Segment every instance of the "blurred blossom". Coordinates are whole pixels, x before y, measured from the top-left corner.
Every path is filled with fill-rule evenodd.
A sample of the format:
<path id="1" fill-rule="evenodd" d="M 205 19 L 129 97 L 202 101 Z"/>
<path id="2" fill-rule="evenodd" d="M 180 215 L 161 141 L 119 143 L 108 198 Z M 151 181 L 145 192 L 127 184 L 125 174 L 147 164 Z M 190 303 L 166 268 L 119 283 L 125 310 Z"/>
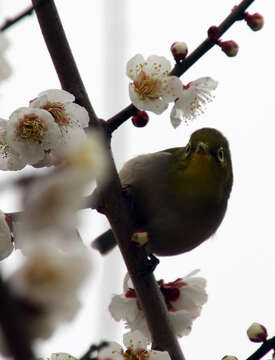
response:
<path id="1" fill-rule="evenodd" d="M 111 342 L 108 346 L 99 351 L 98 356 L 97 355 L 98 360 L 129 360 L 133 359 L 146 360 L 170 360 L 170 357 L 167 351 L 161 351 L 146 349 L 149 344 L 148 340 L 140 331 L 136 330 L 128 334 L 125 334 L 123 338 L 123 343 L 126 348 L 125 352 L 119 344 L 115 342 Z"/>
<path id="2" fill-rule="evenodd" d="M 0 210 L 0 260 L 4 259 L 10 255 L 14 248 L 13 243 L 13 239 L 11 230 L 7 221 L 7 219 L 4 213 Z"/>
<path id="3" fill-rule="evenodd" d="M 169 72 L 171 68 L 171 64 L 165 57 L 153 55 L 146 60 L 144 58 L 141 54 L 138 54 L 130 59 L 127 64 L 127 74 L 130 79 L 134 81 L 129 84 L 129 93 L 132 103 L 140 110 L 146 110 L 151 111 L 157 114 L 161 114 L 168 107 L 168 103 L 172 102 L 180 96 L 182 85 L 180 79 L 175 76 L 169 76 Z"/>
<path id="4" fill-rule="evenodd" d="M 11 68 L 9 64 L 4 57 L 4 53 L 9 46 L 9 42 L 7 39 L 3 34 L 4 33 L 0 33 L 0 80 L 5 80 L 10 77 L 10 76 L 12 72 Z"/>
<path id="5" fill-rule="evenodd" d="M 191 330 L 193 320 L 199 316 L 201 311 L 202 306 L 207 300 L 207 294 L 205 290 L 206 284 L 206 280 L 201 277 L 193 277 L 194 272 L 184 277 L 178 279 L 173 282 L 165 283 L 162 279 L 158 282 L 160 289 L 165 301 L 170 319 L 176 335 L 180 337 L 189 334 Z M 141 331 L 147 338 L 151 338 L 150 334 L 144 314 L 138 303 L 135 291 L 131 282 L 128 274 L 127 274 L 124 281 L 124 290 L 123 294 L 113 296 L 109 309 L 113 318 L 117 321 L 124 320 L 127 328 L 128 328 L 132 331 L 137 330 Z"/>
<path id="6" fill-rule="evenodd" d="M 216 81 L 209 77 L 203 77 L 191 82 L 182 88 L 181 94 L 176 100 L 171 112 L 170 116 L 171 122 L 174 128 L 178 127 L 182 121 L 188 122 L 188 120 L 192 120 L 204 112 L 205 107 L 207 102 L 211 102 L 213 99 L 212 91 L 215 90 L 218 84 Z"/>
<path id="7" fill-rule="evenodd" d="M 22 304 L 22 308 L 29 321 L 31 336 L 33 338 L 47 338 L 52 335 L 56 328 L 60 323 L 72 321 L 75 317 L 81 306 L 77 293 L 89 274 L 91 269 L 89 254 L 85 248 L 73 247 L 65 253 L 50 245 L 44 244 L 44 246 L 39 246 L 33 247 L 31 252 L 29 252 L 23 264 L 12 274 L 8 280 L 9 287 L 14 293 Z"/>

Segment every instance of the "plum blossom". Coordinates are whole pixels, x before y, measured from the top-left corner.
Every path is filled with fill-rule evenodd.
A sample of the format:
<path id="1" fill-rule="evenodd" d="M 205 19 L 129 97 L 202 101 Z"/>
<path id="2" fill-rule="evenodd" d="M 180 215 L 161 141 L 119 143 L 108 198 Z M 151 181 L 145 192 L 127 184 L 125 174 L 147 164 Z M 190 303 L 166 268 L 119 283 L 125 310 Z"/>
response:
<path id="1" fill-rule="evenodd" d="M 206 284 L 206 280 L 201 277 L 194 277 L 195 272 L 194 272 L 184 277 L 176 280 L 172 282 L 166 283 L 162 280 L 158 282 L 160 289 L 165 301 L 170 319 L 176 335 L 180 337 L 189 334 L 191 330 L 193 320 L 199 316 L 201 311 L 202 306 L 207 300 L 207 294 L 205 290 Z M 138 303 L 135 291 L 127 274 L 124 281 L 124 290 L 122 295 L 114 295 L 110 304 L 109 309 L 113 318 L 117 321 L 124 320 L 126 327 L 131 330 L 129 331 L 140 330 L 149 340 L 151 337 L 144 314 Z"/>
<path id="2" fill-rule="evenodd" d="M 0 170 L 20 170 L 25 167 L 26 163 L 22 158 L 20 158 L 19 154 L 9 146 L 6 139 L 7 129 L 7 120 L 1 119 L 0 120 Z"/>
<path id="3" fill-rule="evenodd" d="M 132 103 L 140 110 L 146 110 L 151 111 L 157 114 L 161 114 L 168 107 L 168 103 L 175 101 L 175 99 L 179 97 L 182 90 L 182 82 L 175 76 L 169 76 L 169 72 L 171 68 L 170 62 L 164 57 L 153 55 L 146 60 L 144 58 L 141 54 L 137 54 L 127 62 L 127 75 L 132 81 L 129 85 L 129 93 Z"/>
<path id="4" fill-rule="evenodd" d="M 2 32 L 0 35 L 0 80 L 5 80 L 10 77 L 12 71 L 10 66 L 6 59 L 4 58 L 3 54 L 9 46 L 9 42 Z"/>
<path id="5" fill-rule="evenodd" d="M 18 153 L 20 158 L 28 164 L 34 164 L 44 159 L 45 153 L 49 152 L 57 146 L 60 137 L 60 133 L 59 129 L 50 113 L 45 110 L 39 109 L 32 109 L 23 107 L 14 111 L 7 122 L 6 139 L 9 146 L 13 151 Z"/>
<path id="6" fill-rule="evenodd" d="M 123 343 L 126 348 L 125 352 L 119 344 L 115 342 L 111 342 L 108 346 L 99 351 L 98 356 L 97 355 L 98 360 L 129 360 L 133 359 L 146 360 L 170 360 L 170 357 L 167 351 L 159 351 L 147 349 L 147 347 L 149 344 L 148 340 L 140 331 L 136 330 L 123 336 Z"/>
<path id="7" fill-rule="evenodd" d="M 0 260 L 4 259 L 10 255 L 14 248 L 13 243 L 13 235 L 10 228 L 7 215 L 5 215 L 0 209 Z"/>
<path id="8" fill-rule="evenodd" d="M 68 143 L 72 137 L 86 137 L 83 128 L 88 127 L 89 119 L 88 113 L 86 109 L 78 104 L 74 103 L 75 99 L 74 95 L 64 90 L 58 89 L 51 89 L 39 93 L 37 98 L 36 98 L 30 102 L 30 108 L 37 108 L 45 110 L 49 112 L 53 117 L 55 122 L 59 128 L 61 133 L 63 142 Z"/>
<path id="9" fill-rule="evenodd" d="M 73 246 L 65 252 L 60 251 L 57 247 L 53 246 L 53 242 L 41 244 L 41 241 L 38 246 L 34 246 L 21 266 L 12 274 L 8 280 L 9 287 L 17 297 L 22 305 L 22 310 L 25 314 L 30 325 L 30 334 L 33 339 L 40 338 L 49 338 L 60 323 L 72 321 L 75 317 L 81 306 L 77 291 L 83 284 L 90 272 L 90 259 L 85 248 Z"/>
<path id="10" fill-rule="evenodd" d="M 171 122 L 174 128 L 178 127 L 182 121 L 188 122 L 188 120 L 192 120 L 201 114 L 204 113 L 204 109 L 207 102 L 212 102 L 213 98 L 211 91 L 215 90 L 218 84 L 217 82 L 210 77 L 203 77 L 191 82 L 187 85 L 183 87 L 180 96 L 176 100 L 171 112 L 170 116 Z"/>

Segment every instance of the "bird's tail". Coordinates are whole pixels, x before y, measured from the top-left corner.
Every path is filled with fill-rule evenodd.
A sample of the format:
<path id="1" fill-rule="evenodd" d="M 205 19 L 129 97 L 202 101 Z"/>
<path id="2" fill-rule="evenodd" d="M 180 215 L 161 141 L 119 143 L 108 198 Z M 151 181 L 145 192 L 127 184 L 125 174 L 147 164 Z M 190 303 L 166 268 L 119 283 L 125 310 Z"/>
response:
<path id="1" fill-rule="evenodd" d="M 113 233 L 111 229 L 108 230 L 99 236 L 93 241 L 92 240 L 91 246 L 96 249 L 103 255 L 107 254 L 110 251 L 117 245 L 117 243 Z"/>

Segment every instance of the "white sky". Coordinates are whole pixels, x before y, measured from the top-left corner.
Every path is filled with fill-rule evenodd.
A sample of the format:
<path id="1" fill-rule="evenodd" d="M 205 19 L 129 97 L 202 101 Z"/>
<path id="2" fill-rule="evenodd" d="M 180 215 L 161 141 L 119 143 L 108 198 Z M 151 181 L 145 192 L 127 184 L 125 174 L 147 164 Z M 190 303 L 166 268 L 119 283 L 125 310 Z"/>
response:
<path id="1" fill-rule="evenodd" d="M 274 96 L 275 92 L 274 57 L 274 2 L 269 0 L 255 1 L 248 11 L 262 13 L 265 18 L 265 25 L 262 31 L 254 33 L 242 22 L 236 23 L 222 38 L 233 39 L 241 46 L 236 58 L 228 58 L 218 48 L 214 48 L 184 75 L 182 81 L 186 83 L 202 76 L 211 76 L 219 82 L 215 101 L 209 105 L 205 114 L 188 126 L 182 125 L 175 131 L 170 124 L 168 111 L 160 116 L 150 115 L 150 123 L 143 129 L 134 128 L 130 121 L 114 133 L 114 154 L 119 168 L 124 161 L 138 154 L 186 144 L 191 133 L 198 128 L 206 126 L 214 127 L 222 131 L 230 141 L 234 174 L 234 184 L 226 217 L 215 236 L 190 253 L 175 257 L 163 258 L 155 273 L 156 277 L 171 280 L 184 275 L 198 267 L 208 282 L 209 301 L 203 309 L 201 317 L 195 321 L 191 335 L 180 340 L 186 359 L 221 359 L 224 354 L 234 354 L 241 359 L 248 357 L 258 346 L 247 340 L 246 329 L 254 320 L 263 323 L 271 336 L 275 334 L 274 311 L 274 220 Z M 162 55 L 171 59 L 169 48 L 174 41 L 186 41 L 191 52 L 205 38 L 208 27 L 219 24 L 235 4 L 234 0 L 172 0 L 168 1 L 158 0 L 115 0 L 72 1 L 58 0 L 57 5 L 70 43 L 86 87 L 98 116 L 108 118 L 129 104 L 128 93 L 128 81 L 125 75 L 125 66 L 130 57 L 139 52 L 146 56 L 153 54 Z M 48 356 L 53 352 L 64 351 L 76 356 L 82 355 L 91 343 L 105 339 L 122 341 L 120 336 L 112 335 L 117 327 L 108 314 L 106 308 L 112 293 L 121 291 L 121 279 L 126 273 L 117 250 L 104 261 L 98 254 L 92 254 L 94 265 L 94 274 L 82 293 L 84 306 L 75 322 L 62 328 L 46 343 L 41 343 L 39 356 Z M 6 32 L 11 42 L 7 56 L 14 70 L 12 79 L 1 84 L 0 92 L 1 118 L 7 118 L 16 107 L 24 106 L 42 90 L 60 87 L 38 27 L 35 16 L 26 19 Z M 86 210 L 81 218 L 81 231 L 87 244 L 107 226 L 102 216 Z M 2 0 L 0 4 L 2 20 L 22 10 L 30 2 L 23 0 Z M 2 211 L 12 211 L 16 209 L 15 196 L 3 194 L 1 200 Z M 4 264 L 7 274 L 14 266 L 17 256 L 13 255 Z M 1 181 L 19 174 L 1 173 Z"/>

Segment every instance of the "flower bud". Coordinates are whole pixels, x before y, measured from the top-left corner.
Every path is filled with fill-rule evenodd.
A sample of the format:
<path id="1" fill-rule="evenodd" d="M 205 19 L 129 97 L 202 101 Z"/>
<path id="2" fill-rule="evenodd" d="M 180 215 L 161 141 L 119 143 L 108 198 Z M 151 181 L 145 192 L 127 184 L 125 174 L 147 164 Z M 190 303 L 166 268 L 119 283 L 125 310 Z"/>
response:
<path id="1" fill-rule="evenodd" d="M 267 336 L 267 332 L 266 328 L 262 325 L 258 323 L 254 322 L 249 328 L 248 327 L 247 334 L 249 338 L 252 342 L 262 342 L 266 340 Z"/>
<path id="2" fill-rule="evenodd" d="M 141 247 L 145 245 L 148 241 L 148 232 L 144 230 L 140 229 L 141 230 L 137 230 L 132 234 L 131 238 L 131 242 L 133 242 L 135 246 Z"/>
<path id="3" fill-rule="evenodd" d="M 132 117 L 132 122 L 134 126 L 139 127 L 145 127 L 149 120 L 149 117 L 146 111 L 140 110 Z"/>
<path id="4" fill-rule="evenodd" d="M 223 357 L 222 360 L 238 360 L 238 358 L 232 355 L 227 355 Z"/>
<path id="5" fill-rule="evenodd" d="M 262 15 L 258 13 L 253 14 L 251 15 L 247 13 L 245 17 L 247 24 L 253 31 L 257 31 L 261 29 L 263 29 L 262 28 L 264 24 L 264 19 Z"/>
<path id="6" fill-rule="evenodd" d="M 175 42 L 171 45 L 170 49 L 176 62 L 178 63 L 182 61 L 186 56 L 188 52 L 188 49 L 186 43 L 182 42 Z"/>
<path id="7" fill-rule="evenodd" d="M 208 30 L 208 38 L 215 41 L 218 39 L 219 35 L 219 30 L 217 26 L 211 26 Z"/>
<path id="8" fill-rule="evenodd" d="M 219 41 L 218 44 L 221 48 L 223 52 L 225 52 L 226 55 L 230 57 L 233 57 L 237 55 L 238 51 L 239 48 L 237 43 L 235 41 L 231 40 L 227 41 Z"/>

